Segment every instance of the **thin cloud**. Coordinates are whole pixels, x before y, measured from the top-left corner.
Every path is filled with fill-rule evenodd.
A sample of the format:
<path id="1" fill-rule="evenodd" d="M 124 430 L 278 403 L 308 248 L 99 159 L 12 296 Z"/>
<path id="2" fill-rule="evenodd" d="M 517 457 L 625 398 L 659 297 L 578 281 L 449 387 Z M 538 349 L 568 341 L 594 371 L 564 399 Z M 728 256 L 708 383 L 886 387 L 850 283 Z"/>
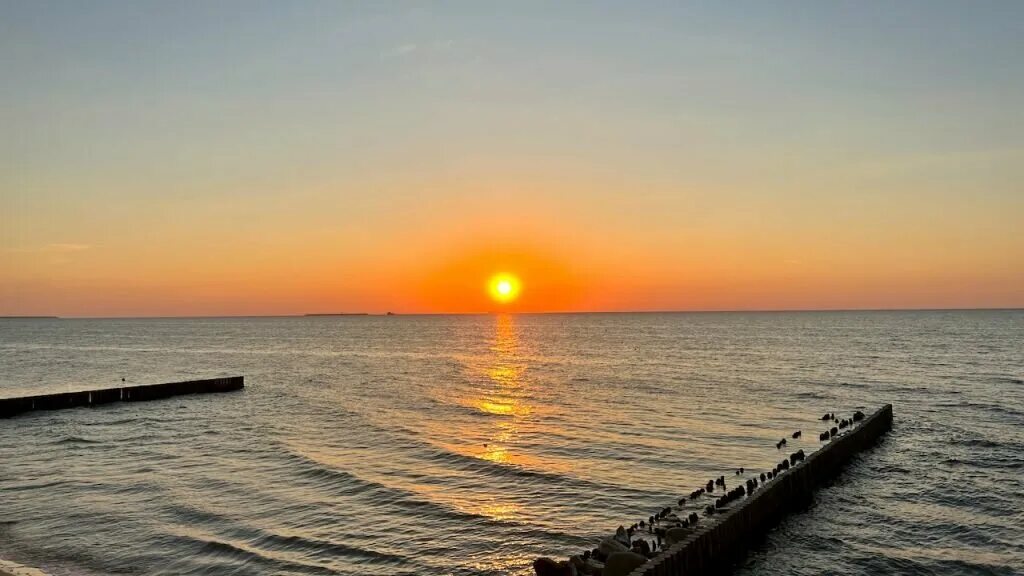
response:
<path id="1" fill-rule="evenodd" d="M 46 246 L 44 250 L 50 252 L 62 253 L 79 252 L 91 249 L 93 247 L 89 244 L 67 243 L 51 243 Z"/>
<path id="2" fill-rule="evenodd" d="M 454 45 L 454 41 L 450 40 L 438 40 L 426 43 L 406 43 L 398 45 L 381 53 L 382 57 L 407 57 L 419 53 L 432 53 L 443 52 L 451 50 Z"/>
<path id="3" fill-rule="evenodd" d="M 395 47 L 387 51 L 383 54 L 384 56 L 403 57 L 411 54 L 415 52 L 419 49 L 418 45 L 414 43 L 407 43 Z"/>
<path id="4" fill-rule="evenodd" d="M 37 253 L 60 254 L 64 254 L 80 252 L 92 249 L 94 247 L 90 244 L 72 243 L 51 243 L 42 246 L 34 247 L 8 248 L 7 252 L 24 253 Z"/>

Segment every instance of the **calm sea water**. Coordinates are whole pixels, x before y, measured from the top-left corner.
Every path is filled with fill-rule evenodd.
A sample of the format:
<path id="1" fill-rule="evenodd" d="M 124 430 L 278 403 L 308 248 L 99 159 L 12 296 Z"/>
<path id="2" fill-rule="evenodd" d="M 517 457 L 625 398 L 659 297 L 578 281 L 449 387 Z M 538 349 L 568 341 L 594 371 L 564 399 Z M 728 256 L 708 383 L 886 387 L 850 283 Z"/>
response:
<path id="1" fill-rule="evenodd" d="M 799 446 L 815 449 L 823 411 L 848 412 L 894 403 L 896 428 L 877 448 L 860 456 L 833 485 L 819 492 L 811 509 L 789 517 L 737 563 L 739 574 L 1020 574 L 1024 562 L 1024 311 L 752 313 L 117 320 L 0 320 L 0 396 L 118 385 L 245 374 L 245 392 L 31 414 L 0 421 L 0 557 L 63 575 L 150 574 L 438 575 L 527 574 L 536 555 L 565 556 L 591 546 L 619 525 L 636 522 L 721 473 L 769 468 L 780 458 L 773 442 L 799 427 L 806 432 Z"/>

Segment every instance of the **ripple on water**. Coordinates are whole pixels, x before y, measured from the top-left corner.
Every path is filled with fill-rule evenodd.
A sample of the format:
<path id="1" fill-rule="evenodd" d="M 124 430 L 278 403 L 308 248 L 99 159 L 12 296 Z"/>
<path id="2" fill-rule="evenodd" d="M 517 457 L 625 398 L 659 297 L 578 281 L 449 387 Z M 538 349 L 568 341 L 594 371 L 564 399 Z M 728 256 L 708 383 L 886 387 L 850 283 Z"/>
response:
<path id="1" fill-rule="evenodd" d="M 1024 388 L 1018 375 L 1024 360 L 1024 312 L 576 315 L 312 319 L 116 320 L 0 323 L 0 395 L 6 390 L 60 391 L 70 381 L 90 387 L 110 386 L 111 374 L 150 383 L 244 372 L 248 379 L 245 393 L 25 415 L 0 424 L 0 555 L 57 574 L 252 574 L 489 575 L 527 574 L 534 556 L 576 553 L 619 525 L 638 521 L 713 477 L 743 465 L 752 472 L 775 464 L 777 438 L 804 431 L 790 446 L 813 448 L 823 424 L 814 415 L 895 404 L 896 426 L 884 442 L 856 461 L 803 512 L 789 517 L 738 561 L 737 574 L 1016 573 L 1024 563 L 1020 470 L 1024 448 Z"/>

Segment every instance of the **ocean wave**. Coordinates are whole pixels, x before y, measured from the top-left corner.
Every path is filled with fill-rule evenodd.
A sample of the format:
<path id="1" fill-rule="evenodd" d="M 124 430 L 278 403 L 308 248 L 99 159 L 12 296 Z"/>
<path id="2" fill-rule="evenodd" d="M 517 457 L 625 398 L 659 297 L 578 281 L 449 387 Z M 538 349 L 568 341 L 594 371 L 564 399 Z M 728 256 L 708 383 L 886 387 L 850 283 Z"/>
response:
<path id="1" fill-rule="evenodd" d="M 377 551 L 348 544 L 301 536 L 287 536 L 276 534 L 267 534 L 251 542 L 260 549 L 275 551 L 299 552 L 305 555 L 325 557 L 339 556 L 392 565 L 401 565 L 410 563 L 409 557 Z"/>
<path id="2" fill-rule="evenodd" d="M 102 440 L 96 440 L 78 436 L 66 436 L 50 443 L 52 444 L 58 445 L 65 444 L 102 444 Z"/>
<path id="3" fill-rule="evenodd" d="M 90 427 L 95 426 L 118 426 L 131 424 L 147 419 L 144 417 L 139 417 L 134 416 L 130 417 L 127 417 L 110 420 L 101 420 L 90 422 L 81 422 L 82 426 Z"/>
<path id="4" fill-rule="evenodd" d="M 972 322 L 937 323 L 934 314 L 845 313 L 804 315 L 675 315 L 564 317 L 552 332 L 548 316 L 519 316 L 516 342 L 495 351 L 493 317 L 386 319 L 367 330 L 350 323 L 291 320 L 64 323 L 62 331 L 10 337 L 86 346 L 53 352 L 26 353 L 3 365 L 6 383 L 97 382 L 115 373 L 160 375 L 222 371 L 225 366 L 247 375 L 247 394 L 64 411 L 0 422 L 0 519 L 0 550 L 16 559 L 46 558 L 48 571 L 60 574 L 362 574 L 370 576 L 508 576 L 528 573 L 534 556 L 578 553 L 606 535 L 691 492 L 694 479 L 765 465 L 780 457 L 767 441 L 800 428 L 811 447 L 823 427 L 818 410 L 895 406 L 895 427 L 886 440 L 850 465 L 831 486 L 815 494 L 815 505 L 766 534 L 744 574 L 1018 572 L 1023 438 L 1018 319 L 970 328 Z M 493 397 L 517 399 L 527 409 L 513 416 L 487 413 L 474 405 Z M 515 365 L 515 378 L 490 379 L 488 369 Z M 976 354 L 980 340 L 999 347 L 999 354 Z M 916 548 L 946 549 L 937 559 L 912 551 Z M 890 334 L 900 335 L 900 350 L 889 350 Z M 114 345 L 108 351 L 87 349 L 90 343 Z M 130 348 L 162 350 L 137 355 Z"/>
<path id="5" fill-rule="evenodd" d="M 817 392 L 799 392 L 793 395 L 795 398 L 804 399 L 830 399 L 833 397 L 830 395 Z"/>
<path id="6" fill-rule="evenodd" d="M 351 473 L 324 465 L 310 456 L 292 452 L 288 458 L 296 464 L 295 471 L 298 475 L 314 481 L 315 486 L 325 490 L 333 496 L 358 497 L 373 504 L 376 508 L 402 514 L 414 513 L 421 518 L 435 518 L 447 523 L 454 521 L 466 526 L 501 526 L 503 530 L 535 537 L 542 535 L 554 541 L 574 540 L 576 535 L 568 531 L 552 531 L 541 527 L 527 526 L 512 520 L 504 520 L 482 513 L 468 511 L 458 507 L 447 501 L 432 499 L 425 494 L 363 479 Z M 594 505 L 600 505 L 601 495 L 596 493 Z M 548 486 L 549 491 L 557 488 Z"/>
<path id="7" fill-rule="evenodd" d="M 337 575 L 337 571 L 314 563 L 283 559 L 275 557 L 267 551 L 261 550 L 246 543 L 210 537 L 203 538 L 194 536 L 180 535 L 173 537 L 177 544 L 194 550 L 194 556 L 184 563 L 192 568 L 187 571 L 193 573 L 213 575 L 223 573 L 228 570 L 235 570 L 239 566 L 251 566 L 256 573 L 286 572 L 295 571 L 305 574 Z M 205 567 L 199 569 L 196 565 Z"/>
<path id="8" fill-rule="evenodd" d="M 957 444 L 971 447 L 988 448 L 999 448 L 1003 446 L 1002 443 L 986 439 L 974 438 L 969 438 L 967 439 L 956 439 L 953 441 Z"/>
<path id="9" fill-rule="evenodd" d="M 8 483 L 4 483 L 3 488 L 4 491 L 46 490 L 64 486 L 71 484 L 71 481 L 64 479 L 51 480 L 42 481 L 35 481 Z"/>

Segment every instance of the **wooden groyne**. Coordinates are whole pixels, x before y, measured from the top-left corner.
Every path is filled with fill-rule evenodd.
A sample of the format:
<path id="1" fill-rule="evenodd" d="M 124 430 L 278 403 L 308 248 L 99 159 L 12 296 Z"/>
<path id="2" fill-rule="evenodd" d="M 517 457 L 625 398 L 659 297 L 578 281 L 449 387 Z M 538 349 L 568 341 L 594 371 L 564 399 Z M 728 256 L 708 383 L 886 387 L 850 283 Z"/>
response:
<path id="1" fill-rule="evenodd" d="M 788 512 L 805 507 L 811 502 L 814 490 L 819 485 L 834 477 L 853 456 L 875 444 L 879 438 L 891 429 L 893 420 L 892 404 L 885 406 L 846 433 L 836 437 L 827 444 L 738 503 L 730 509 L 715 515 L 711 521 L 698 525 L 693 532 L 654 558 L 631 572 L 628 576 L 676 576 L 700 574 L 713 571 L 728 565 L 730 560 L 752 542 L 758 542 L 764 531 L 772 527 Z"/>
<path id="2" fill-rule="evenodd" d="M 103 389 L 60 393 L 14 398 L 0 399 L 0 418 L 7 418 L 27 412 L 39 410 L 50 410 L 98 405 L 124 401 L 134 402 L 154 400 L 190 394 L 229 392 L 244 389 L 244 376 L 239 376 L 227 377 L 169 383 L 119 387 Z"/>

